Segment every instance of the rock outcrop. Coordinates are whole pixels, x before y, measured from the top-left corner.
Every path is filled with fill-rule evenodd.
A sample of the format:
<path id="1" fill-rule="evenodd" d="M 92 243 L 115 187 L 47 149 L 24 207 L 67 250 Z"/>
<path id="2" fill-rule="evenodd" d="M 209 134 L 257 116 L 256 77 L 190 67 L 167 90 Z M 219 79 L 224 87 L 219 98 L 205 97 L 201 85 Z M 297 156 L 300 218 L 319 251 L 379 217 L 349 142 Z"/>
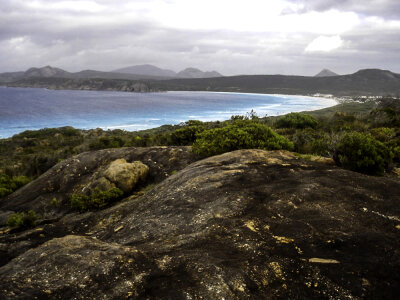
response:
<path id="1" fill-rule="evenodd" d="M 36 180 L 28 184 L 0 202 L 0 211 L 23 211 L 34 210 L 47 218 L 60 217 L 72 211 L 69 204 L 69 196 L 74 193 L 88 193 L 98 186 L 103 191 L 116 186 L 126 192 L 130 192 L 137 182 L 143 181 L 146 177 L 146 184 L 158 183 L 168 177 L 172 172 L 180 170 L 197 159 L 191 152 L 189 147 L 150 147 L 148 148 L 124 148 L 103 150 L 83 153 L 63 161 L 52 168 Z M 55 197 L 59 206 L 54 207 L 51 203 Z M 5 225 L 4 219 L 0 218 L 0 226 Z"/>
<path id="2" fill-rule="evenodd" d="M 400 292 L 400 255 L 398 250 L 400 245 L 400 181 L 367 176 L 338 168 L 328 163 L 301 159 L 286 151 L 240 150 L 195 162 L 169 176 L 142 196 L 130 197 L 107 209 L 83 214 L 69 213 L 57 220 L 26 231 L 0 234 L 0 250 L 4 253 L 0 270 L 0 297 L 18 299 L 38 298 L 121 299 L 313 299 L 395 299 Z M 121 150 L 127 161 L 146 161 L 138 156 L 127 158 L 130 149 Z M 69 166 L 61 165 L 71 173 L 78 166 L 71 161 Z M 9 200 L 0 207 L 3 211 L 13 209 Z M 65 184 L 61 193 L 69 191 L 75 185 Z M 40 189 L 46 181 L 39 177 L 37 184 Z M 18 254 L 13 260 L 9 252 L 13 248 Z M 20 208 L 23 204 L 16 195 L 12 195 Z M 116 152 L 106 154 L 117 160 Z M 149 165 L 149 175 L 156 171 Z M 75 158 L 83 161 L 84 154 Z M 57 172 L 59 165 L 49 172 Z"/>
<path id="3" fill-rule="evenodd" d="M 117 159 L 109 164 L 104 171 L 99 174 L 99 178 L 95 181 L 104 182 L 109 182 L 109 184 L 101 183 L 108 186 L 102 190 L 107 190 L 114 185 L 120 189 L 125 193 L 130 193 L 138 183 L 143 182 L 146 178 L 149 170 L 148 166 L 139 161 L 135 161 L 129 164 L 125 159 Z"/>

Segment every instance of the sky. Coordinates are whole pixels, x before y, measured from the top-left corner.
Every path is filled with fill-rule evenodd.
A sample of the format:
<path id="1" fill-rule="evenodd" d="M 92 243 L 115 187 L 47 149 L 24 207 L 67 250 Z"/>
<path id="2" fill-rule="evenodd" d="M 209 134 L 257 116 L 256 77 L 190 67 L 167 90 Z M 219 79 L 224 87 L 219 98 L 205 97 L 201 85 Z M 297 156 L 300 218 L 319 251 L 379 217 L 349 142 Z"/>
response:
<path id="1" fill-rule="evenodd" d="M 0 0 L 0 72 L 23 71 L 31 67 L 54 66 L 73 72 L 88 69 L 108 71 L 133 65 L 150 64 L 163 68 L 179 71 L 187 67 L 195 67 L 205 71 L 215 70 L 225 75 L 256 74 L 314 75 L 322 69 L 327 68 L 339 74 L 348 74 L 364 68 L 378 68 L 400 73 L 400 0 L 128 0 Z"/>

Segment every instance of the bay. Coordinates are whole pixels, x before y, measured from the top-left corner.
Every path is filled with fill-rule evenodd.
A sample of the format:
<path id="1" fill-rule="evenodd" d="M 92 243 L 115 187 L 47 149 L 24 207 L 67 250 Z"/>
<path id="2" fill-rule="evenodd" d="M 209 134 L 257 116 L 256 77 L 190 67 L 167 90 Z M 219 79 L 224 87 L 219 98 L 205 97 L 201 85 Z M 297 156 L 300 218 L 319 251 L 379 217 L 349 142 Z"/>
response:
<path id="1" fill-rule="evenodd" d="M 131 131 L 153 128 L 166 124 L 177 124 L 189 120 L 213 121 L 229 119 L 233 115 L 242 115 L 253 110 L 260 116 L 274 116 L 294 112 L 319 109 L 335 105 L 336 101 L 332 99 L 302 96 L 234 93 L 196 92 L 131 93 L 127 92 L 52 90 L 33 88 L 14 88 L 0 87 L 0 138 L 6 138 L 23 131 L 66 126 L 71 126 L 82 129 L 101 128 L 106 129 L 121 129 Z"/>

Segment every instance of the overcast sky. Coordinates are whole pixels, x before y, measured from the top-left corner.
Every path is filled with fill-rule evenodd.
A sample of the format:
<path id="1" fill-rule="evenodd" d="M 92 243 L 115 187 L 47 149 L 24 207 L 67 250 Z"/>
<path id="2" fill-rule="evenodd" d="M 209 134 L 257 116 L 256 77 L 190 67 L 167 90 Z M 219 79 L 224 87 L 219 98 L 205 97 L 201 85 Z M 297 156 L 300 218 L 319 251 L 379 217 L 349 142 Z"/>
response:
<path id="1" fill-rule="evenodd" d="M 56 66 L 69 71 L 92 69 L 108 71 L 122 67 L 140 64 L 152 64 L 177 71 L 190 66 L 206 70 L 217 70 L 225 75 L 242 74 L 280 74 L 313 75 L 325 67 L 340 74 L 352 73 L 363 68 L 375 68 L 388 69 L 400 74 L 400 0 L 216 0 L 68 0 L 0 0 L 0 72 L 23 70 L 33 66 L 40 67 L 46 65 Z"/>

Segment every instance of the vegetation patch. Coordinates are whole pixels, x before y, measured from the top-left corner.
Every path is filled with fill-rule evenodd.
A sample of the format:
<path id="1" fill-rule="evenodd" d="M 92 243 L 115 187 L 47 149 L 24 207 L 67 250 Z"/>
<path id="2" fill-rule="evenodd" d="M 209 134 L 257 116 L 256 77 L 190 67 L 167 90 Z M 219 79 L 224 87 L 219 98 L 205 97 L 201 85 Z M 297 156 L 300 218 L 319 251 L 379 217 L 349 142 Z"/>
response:
<path id="1" fill-rule="evenodd" d="M 183 126 L 180 128 L 171 133 L 171 140 L 173 144 L 181 146 L 189 145 L 193 144 L 197 137 L 200 133 L 207 129 L 206 124 L 200 121 L 192 120 L 187 121 L 189 122 L 185 122 L 185 126 Z"/>
<path id="2" fill-rule="evenodd" d="M 265 124 L 253 120 L 239 119 L 221 128 L 207 130 L 199 134 L 198 138 L 193 145 L 193 152 L 202 156 L 210 156 L 241 149 L 254 149 L 277 150 L 285 149 L 288 150 L 293 150 L 293 143 L 284 137 L 278 134 Z"/>
<path id="3" fill-rule="evenodd" d="M 33 227 L 36 225 L 37 217 L 36 212 L 32 210 L 27 211 L 29 212 L 19 212 L 12 215 L 8 218 L 7 225 L 12 228 L 24 228 L 24 229 Z"/>
<path id="4" fill-rule="evenodd" d="M 353 132 L 345 135 L 339 143 L 334 156 L 335 161 L 338 165 L 350 170 L 373 175 L 383 175 L 386 168 L 388 168 L 393 158 L 393 154 L 385 144 L 375 139 L 371 135 Z"/>
<path id="5" fill-rule="evenodd" d="M 17 176 L 11 177 L 5 174 L 0 174 L 0 198 L 3 198 L 12 193 L 16 190 L 28 183 L 31 182 L 29 178 L 25 176 Z"/>
<path id="6" fill-rule="evenodd" d="M 97 188 L 89 195 L 75 194 L 71 195 L 70 200 L 71 207 L 78 210 L 82 212 L 94 209 L 100 209 L 120 199 L 124 194 L 122 190 L 118 188 L 114 187 L 106 191 L 103 191 Z"/>
<path id="7" fill-rule="evenodd" d="M 299 129 L 310 128 L 315 128 L 318 126 L 318 122 L 313 116 L 301 113 L 290 113 L 286 115 L 281 117 L 277 120 L 276 125 L 279 128 L 295 128 Z"/>

